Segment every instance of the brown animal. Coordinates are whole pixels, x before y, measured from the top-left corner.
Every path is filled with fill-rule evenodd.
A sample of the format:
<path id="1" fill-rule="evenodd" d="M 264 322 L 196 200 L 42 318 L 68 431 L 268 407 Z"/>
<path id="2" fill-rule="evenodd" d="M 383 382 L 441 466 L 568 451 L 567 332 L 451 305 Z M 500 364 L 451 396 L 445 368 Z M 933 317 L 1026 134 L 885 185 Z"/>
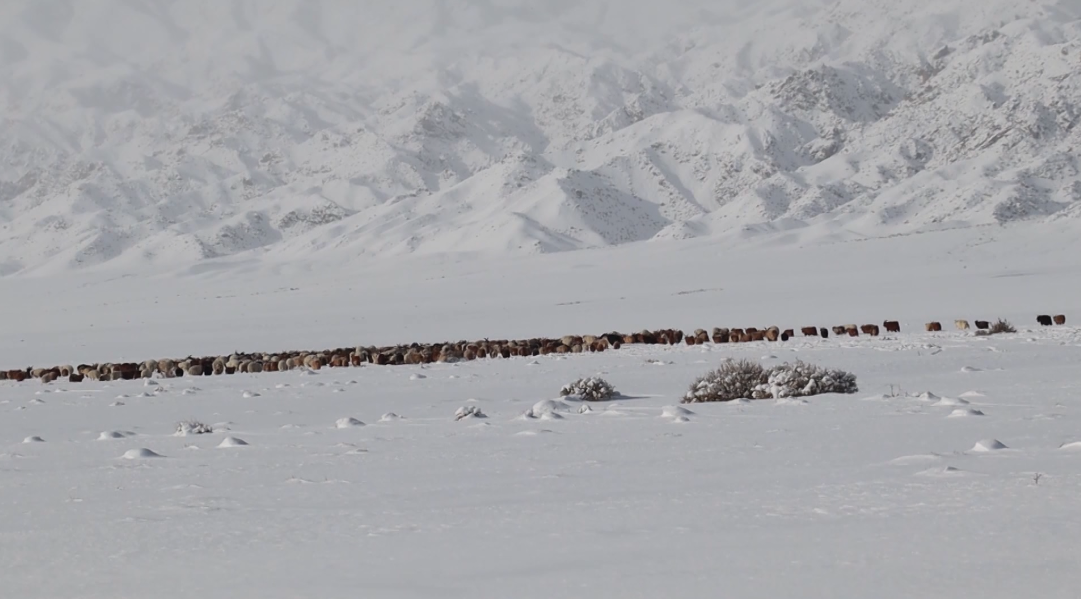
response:
<path id="1" fill-rule="evenodd" d="M 880 329 L 878 325 L 869 324 L 861 326 L 861 331 L 865 334 L 871 336 L 878 336 L 880 333 Z"/>
<path id="2" fill-rule="evenodd" d="M 723 328 L 713 328 L 712 340 L 714 344 L 728 343 L 730 336 L 730 330 Z"/>
<path id="3" fill-rule="evenodd" d="M 855 328 L 850 328 L 846 329 L 847 334 L 851 337 L 858 337 L 859 335 L 859 330 Z"/>
<path id="4" fill-rule="evenodd" d="M 1053 322 L 1051 316 L 1047 315 L 1038 315 L 1037 318 L 1038 324 L 1045 326 L 1051 326 Z"/>
<path id="5" fill-rule="evenodd" d="M 1053 321 L 1055 325 L 1065 325 L 1066 321 L 1066 319 L 1065 315 L 1059 314 L 1061 315 L 1056 315 L 1053 317 Z"/>
<path id="6" fill-rule="evenodd" d="M 794 330 L 790 329 L 786 330 L 782 332 L 782 337 L 786 337 L 789 339 L 794 337 L 795 335 Z M 784 339 L 782 340 L 786 340 L 788 339 Z"/>
<path id="7" fill-rule="evenodd" d="M 72 383 L 79 383 L 84 381 L 85 375 L 73 372 L 68 375 L 68 381 Z"/>
<path id="8" fill-rule="evenodd" d="M 697 343 L 697 338 L 693 336 L 686 336 L 685 338 L 685 342 L 687 346 L 695 346 Z"/>
<path id="9" fill-rule="evenodd" d="M 819 336 L 819 331 L 816 327 L 810 326 L 812 327 L 805 327 L 801 328 L 801 334 L 806 337 Z"/>
<path id="10" fill-rule="evenodd" d="M 927 332 L 938 332 L 942 331 L 942 326 L 940 322 L 934 321 L 935 322 L 926 323 L 925 328 Z"/>
<path id="11" fill-rule="evenodd" d="M 731 329 L 730 334 L 730 342 L 735 343 L 743 342 L 743 338 L 746 332 L 742 329 Z"/>
<path id="12" fill-rule="evenodd" d="M 843 335 L 847 332 L 845 326 L 833 326 L 832 329 L 833 334 L 838 335 Z"/>
<path id="13" fill-rule="evenodd" d="M 899 321 L 884 321 L 883 326 L 887 332 L 900 333 L 901 329 Z"/>
<path id="14" fill-rule="evenodd" d="M 774 327 L 771 327 L 762 333 L 765 340 L 772 342 L 776 342 L 780 336 L 780 332 L 778 328 Z"/>

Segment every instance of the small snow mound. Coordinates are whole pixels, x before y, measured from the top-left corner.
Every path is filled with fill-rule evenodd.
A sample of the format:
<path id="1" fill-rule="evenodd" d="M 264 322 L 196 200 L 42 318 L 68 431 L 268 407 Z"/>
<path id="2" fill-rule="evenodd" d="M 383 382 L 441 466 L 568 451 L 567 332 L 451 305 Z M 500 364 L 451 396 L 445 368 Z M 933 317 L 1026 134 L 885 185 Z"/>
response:
<path id="1" fill-rule="evenodd" d="M 244 391 L 242 394 L 243 399 L 244 398 L 249 398 L 260 397 L 261 395 L 257 392 L 248 391 Z"/>
<path id="2" fill-rule="evenodd" d="M 690 419 L 684 416 L 679 416 L 674 418 L 673 419 L 672 417 L 671 422 L 676 423 L 689 423 Z"/>
<path id="3" fill-rule="evenodd" d="M 455 421 L 459 421 L 472 418 L 487 418 L 477 406 L 464 406 L 457 409 L 454 416 Z"/>
<path id="4" fill-rule="evenodd" d="M 1060 450 L 1075 451 L 1081 451 L 1081 442 L 1071 442 L 1069 443 L 1065 443 L 1059 447 Z"/>
<path id="5" fill-rule="evenodd" d="M 540 415 L 540 419 L 548 421 L 557 420 L 562 420 L 565 418 L 557 412 L 545 412 Z"/>
<path id="6" fill-rule="evenodd" d="M 662 408 L 661 418 L 680 418 L 694 415 L 694 412 L 679 406 L 666 406 Z"/>
<path id="7" fill-rule="evenodd" d="M 410 380 L 420 380 L 425 379 L 428 377 L 425 375 L 417 373 L 410 376 Z"/>
<path id="8" fill-rule="evenodd" d="M 762 356 L 761 360 L 774 360 L 778 359 L 778 356 L 770 354 L 771 355 L 768 355 Z"/>
<path id="9" fill-rule="evenodd" d="M 941 407 L 962 406 L 969 405 L 969 401 L 959 398 L 955 398 L 943 397 L 933 405 L 936 406 Z"/>
<path id="10" fill-rule="evenodd" d="M 942 459 L 942 457 L 936 454 L 922 454 L 918 455 L 914 455 L 904 456 L 891 460 L 890 463 L 896 465 L 906 465 L 929 462 L 938 461 Z"/>
<path id="11" fill-rule="evenodd" d="M 276 385 L 275 384 L 275 388 L 280 389 L 287 388 L 291 386 L 287 383 L 280 383 Z"/>
<path id="12" fill-rule="evenodd" d="M 593 409 L 587 404 L 582 404 L 577 411 L 580 414 L 585 414 L 593 412 Z"/>
<path id="13" fill-rule="evenodd" d="M 37 443 L 43 443 L 45 442 L 43 438 L 39 436 L 28 436 L 23 441 L 24 444 Z"/>
<path id="14" fill-rule="evenodd" d="M 975 398 L 986 397 L 986 395 L 977 391 L 969 391 L 961 394 L 960 393 L 960 397 L 965 398 Z"/>
<path id="15" fill-rule="evenodd" d="M 946 466 L 939 468 L 933 468 L 917 473 L 920 476 L 940 477 L 947 476 L 958 476 L 966 474 L 964 471 L 952 466 Z"/>
<path id="16" fill-rule="evenodd" d="M 38 398 L 35 398 L 29 401 L 30 404 L 41 405 L 46 403 L 42 400 Z"/>
<path id="17" fill-rule="evenodd" d="M 124 402 L 120 401 L 116 401 L 109 404 L 109 407 L 118 407 L 126 405 Z"/>
<path id="18" fill-rule="evenodd" d="M 986 440 L 981 440 L 976 443 L 971 450 L 975 452 L 990 452 L 1007 449 L 1009 448 L 1001 442 L 995 439 L 984 439 Z"/>
<path id="19" fill-rule="evenodd" d="M 288 430 L 301 428 L 301 426 L 296 424 L 285 424 L 280 427 L 279 426 L 280 430 Z"/>
<path id="20" fill-rule="evenodd" d="M 391 412 L 385 414 L 380 418 L 380 422 L 391 422 L 396 421 L 404 419 L 395 413 Z"/>
<path id="21" fill-rule="evenodd" d="M 933 393 L 929 392 L 926 392 L 919 394 L 918 399 L 929 402 L 936 402 L 941 400 L 943 398 Z"/>
<path id="22" fill-rule="evenodd" d="M 234 437 L 226 437 L 219 443 L 218 448 L 227 448 L 248 446 L 249 443 L 240 438 Z"/>
<path id="23" fill-rule="evenodd" d="M 732 405 L 747 405 L 752 403 L 752 400 L 745 398 L 738 398 L 725 403 Z"/>
<path id="24" fill-rule="evenodd" d="M 141 448 L 129 450 L 123 454 L 122 459 L 127 459 L 132 460 L 139 459 L 162 458 L 163 456 L 147 448 Z"/>
<path id="25" fill-rule="evenodd" d="M 981 372 L 984 370 L 979 368 L 969 366 L 965 366 L 960 369 L 960 372 L 967 373 L 977 372 Z"/>
<path id="26" fill-rule="evenodd" d="M 350 417 L 344 417 L 346 418 L 341 418 L 336 421 L 336 428 L 343 429 L 366 426 L 363 422 L 357 419 Z"/>
<path id="27" fill-rule="evenodd" d="M 117 439 L 122 439 L 126 437 L 123 433 L 116 431 L 106 431 L 99 434 L 98 439 L 100 441 L 112 440 Z"/>
<path id="28" fill-rule="evenodd" d="M 545 413 L 560 412 L 570 412 L 574 409 L 572 405 L 563 399 L 547 400 L 542 400 L 534 404 L 531 409 L 534 415 L 541 415 Z"/>
<path id="29" fill-rule="evenodd" d="M 948 416 L 948 418 L 954 418 L 973 417 L 986 416 L 981 410 L 969 408 L 960 408 L 952 411 Z"/>
<path id="30" fill-rule="evenodd" d="M 116 395 L 116 399 L 126 399 L 130 397 L 129 395 L 125 394 L 121 394 L 117 396 Z"/>
<path id="31" fill-rule="evenodd" d="M 185 389 L 182 391 L 182 395 L 188 396 L 197 394 L 198 392 L 197 390 L 188 388 L 190 389 Z"/>
<path id="32" fill-rule="evenodd" d="M 160 387 L 160 383 L 151 379 L 145 379 L 144 382 L 144 387 Z"/>
<path id="33" fill-rule="evenodd" d="M 536 360 L 531 361 L 526 364 L 528 366 L 535 366 L 540 364 L 540 362 Z"/>

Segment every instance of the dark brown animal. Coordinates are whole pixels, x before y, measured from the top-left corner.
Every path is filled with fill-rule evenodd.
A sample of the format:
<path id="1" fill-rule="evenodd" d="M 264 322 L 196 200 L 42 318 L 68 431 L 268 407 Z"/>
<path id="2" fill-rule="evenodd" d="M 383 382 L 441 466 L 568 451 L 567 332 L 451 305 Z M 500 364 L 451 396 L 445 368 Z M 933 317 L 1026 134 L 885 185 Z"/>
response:
<path id="1" fill-rule="evenodd" d="M 1037 318 L 1038 324 L 1045 326 L 1052 326 L 1053 321 L 1051 315 L 1038 315 Z"/>
<path id="2" fill-rule="evenodd" d="M 940 322 L 935 321 L 925 324 L 925 328 L 927 332 L 942 332 L 942 326 Z"/>
<path id="3" fill-rule="evenodd" d="M 976 320 L 974 323 L 978 330 L 987 330 L 991 327 L 989 321 Z"/>
<path id="4" fill-rule="evenodd" d="M 846 332 L 846 328 L 843 326 L 833 326 L 832 329 L 833 334 L 838 335 L 844 335 Z"/>
<path id="5" fill-rule="evenodd" d="M 829 337 L 829 331 L 824 327 L 823 326 L 820 330 L 820 336 L 825 339 Z"/>
<path id="6" fill-rule="evenodd" d="M 887 332 L 900 333 L 901 329 L 899 321 L 884 321 L 883 326 Z"/>
<path id="7" fill-rule="evenodd" d="M 880 328 L 876 325 L 869 324 L 861 326 L 861 330 L 864 334 L 872 336 L 878 336 L 880 332 Z"/>
<path id="8" fill-rule="evenodd" d="M 858 337 L 859 333 L 858 329 L 853 328 L 850 328 L 846 329 L 847 333 L 850 337 Z"/>
<path id="9" fill-rule="evenodd" d="M 801 334 L 806 337 L 819 336 L 819 331 L 817 328 L 812 326 L 813 327 L 805 327 L 801 328 Z"/>
<path id="10" fill-rule="evenodd" d="M 788 329 L 782 332 L 782 337 L 792 338 L 796 335 L 795 334 L 793 329 Z"/>
<path id="11" fill-rule="evenodd" d="M 1065 315 L 1056 315 L 1053 317 L 1053 321 L 1055 325 L 1065 325 L 1066 321 L 1066 319 Z"/>

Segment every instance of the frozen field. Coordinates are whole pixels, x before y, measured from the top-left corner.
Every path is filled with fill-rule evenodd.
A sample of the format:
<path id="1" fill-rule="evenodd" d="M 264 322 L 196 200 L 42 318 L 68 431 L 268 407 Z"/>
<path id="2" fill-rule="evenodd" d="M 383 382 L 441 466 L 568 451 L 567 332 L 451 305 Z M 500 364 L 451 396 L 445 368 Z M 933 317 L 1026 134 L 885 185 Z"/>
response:
<path id="1" fill-rule="evenodd" d="M 427 367 L 371 367 L 330 371 L 72 385 L 0 384 L 0 593 L 5 597 L 687 597 L 958 598 L 1073 597 L 1080 586 L 1081 415 L 1078 400 L 1081 331 L 1071 327 L 1034 330 L 1025 325 L 1018 334 L 982 339 L 957 332 L 691 348 L 630 347 L 607 354 L 514 359 Z M 663 408 L 676 405 L 692 379 L 731 355 L 772 363 L 797 359 L 853 370 L 859 377 L 860 393 L 792 402 L 692 405 L 682 419 Z M 610 380 L 628 398 L 529 420 L 521 415 L 579 376 L 596 374 Z M 220 428 L 212 434 L 175 436 L 177 422 L 193 418 Z M 488 418 L 453 421 L 457 408 L 478 406 Z M 365 424 L 338 428 L 349 417 Z M 231 437 L 248 445 L 223 448 Z M 163 457 L 137 457 L 144 448 Z"/>

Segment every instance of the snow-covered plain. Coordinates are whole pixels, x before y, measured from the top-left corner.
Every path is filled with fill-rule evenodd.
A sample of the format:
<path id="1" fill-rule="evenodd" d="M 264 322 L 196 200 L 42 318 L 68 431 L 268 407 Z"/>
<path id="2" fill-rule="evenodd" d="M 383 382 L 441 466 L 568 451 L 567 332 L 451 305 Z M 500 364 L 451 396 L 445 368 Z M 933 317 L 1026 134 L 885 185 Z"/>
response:
<path id="1" fill-rule="evenodd" d="M 628 347 L 606 354 L 515 359 L 422 367 L 377 367 L 208 378 L 73 385 L 0 384 L 0 592 L 4 597 L 654 597 L 955 598 L 1074 597 L 1081 583 L 1077 497 L 1081 491 L 1081 428 L 1076 369 L 1081 357 L 1081 332 L 1072 326 L 984 339 L 958 332 L 691 348 Z M 692 379 L 731 355 L 772 363 L 797 359 L 853 370 L 859 377 L 859 394 L 783 401 L 675 406 Z M 601 375 L 627 396 L 579 413 L 580 404 L 553 401 L 562 385 L 584 375 Z M 176 436 L 177 423 L 191 418 L 220 428 L 212 434 Z M 453 419 L 457 408 L 476 405 L 487 418 Z M 537 403 L 536 418 L 521 417 Z"/>
<path id="2" fill-rule="evenodd" d="M 374 266 L 213 262 L 187 272 L 150 277 L 114 272 L 0 279 L 0 290 L 10 311 L 0 349 L 4 367 L 342 345 L 635 330 L 647 327 L 798 326 L 902 320 L 901 335 L 691 348 L 628 347 L 602 354 L 487 361 L 426 367 L 381 367 L 100 384 L 0 384 L 0 595 L 25 597 L 345 597 L 847 597 L 1072 597 L 1081 584 L 1077 501 L 1081 480 L 1081 422 L 1077 398 L 1081 332 L 1074 327 L 1036 327 L 1036 313 L 1079 313 L 1079 259 L 1071 227 L 1059 224 L 1034 237 L 1028 227 L 1000 227 L 798 247 L 729 248 L 702 242 L 661 243 L 515 259 L 412 259 Z M 673 410 L 693 379 L 728 357 L 777 362 L 799 359 L 856 373 L 861 392 L 791 401 L 688 406 L 691 415 Z M 556 398 L 562 385 L 591 374 L 604 377 L 626 396 L 579 415 L 576 404 L 556 416 L 520 417 L 535 404 Z M 1019 334 L 982 339 L 961 332 L 923 333 L 925 320 L 1013 319 Z M 193 420 L 222 427 L 212 435 L 174 436 L 178 423 Z M 454 421 L 457 409 L 476 405 L 488 418 Z"/>

